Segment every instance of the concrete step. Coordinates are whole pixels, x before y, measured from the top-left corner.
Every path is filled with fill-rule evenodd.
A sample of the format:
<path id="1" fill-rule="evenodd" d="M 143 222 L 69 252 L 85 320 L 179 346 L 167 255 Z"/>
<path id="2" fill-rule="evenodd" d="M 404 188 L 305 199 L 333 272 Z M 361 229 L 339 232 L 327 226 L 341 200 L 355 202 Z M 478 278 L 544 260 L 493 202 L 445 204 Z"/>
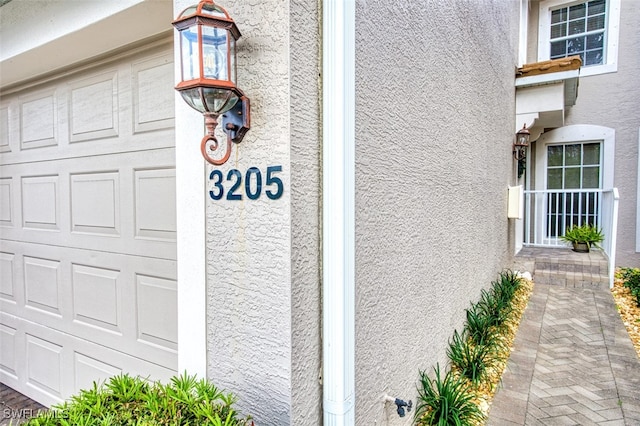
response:
<path id="1" fill-rule="evenodd" d="M 535 269 L 533 276 L 534 283 L 546 284 L 572 288 L 608 288 L 609 284 L 609 277 L 605 274 L 585 272 L 554 271 Z"/>
<path id="2" fill-rule="evenodd" d="M 514 265 L 517 270 L 532 272 L 534 282 L 544 284 L 557 285 L 567 287 L 608 288 L 609 282 L 608 260 L 601 250 L 593 250 L 589 253 L 578 253 L 566 248 L 548 248 L 526 247 L 515 257 Z"/>
<path id="3" fill-rule="evenodd" d="M 535 270 L 553 272 L 569 272 L 595 274 L 608 275 L 608 262 L 605 260 L 591 260 L 587 258 L 583 260 L 559 259 L 542 258 L 542 259 L 535 259 Z"/>

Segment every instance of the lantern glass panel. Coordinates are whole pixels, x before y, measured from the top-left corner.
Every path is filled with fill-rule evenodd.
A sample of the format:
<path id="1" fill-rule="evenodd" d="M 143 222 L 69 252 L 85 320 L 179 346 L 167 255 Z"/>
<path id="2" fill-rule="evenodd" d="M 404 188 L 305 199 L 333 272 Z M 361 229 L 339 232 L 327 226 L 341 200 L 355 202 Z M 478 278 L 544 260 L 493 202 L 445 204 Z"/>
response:
<path id="1" fill-rule="evenodd" d="M 185 81 L 196 79 L 200 77 L 200 68 L 199 63 L 200 57 L 198 45 L 197 26 L 193 26 L 180 31 L 182 62 L 182 80 Z"/>
<path id="2" fill-rule="evenodd" d="M 230 78 L 229 80 L 235 84 L 237 80 L 236 56 L 236 41 L 233 37 L 229 37 L 230 55 L 229 54 L 230 62 Z"/>
<path id="3" fill-rule="evenodd" d="M 193 88 L 191 89 L 181 90 L 180 93 L 187 104 L 196 110 L 202 113 L 206 112 L 206 109 L 202 101 L 199 88 Z"/>
<path id="4" fill-rule="evenodd" d="M 228 59 L 227 44 L 228 34 L 226 30 L 207 26 L 202 26 L 202 33 L 203 55 L 203 68 L 204 78 L 218 80 L 228 80 L 229 78 L 227 57 Z"/>
<path id="5" fill-rule="evenodd" d="M 207 111 L 221 114 L 232 108 L 238 102 L 238 98 L 231 90 L 217 88 L 205 87 L 203 91 Z"/>

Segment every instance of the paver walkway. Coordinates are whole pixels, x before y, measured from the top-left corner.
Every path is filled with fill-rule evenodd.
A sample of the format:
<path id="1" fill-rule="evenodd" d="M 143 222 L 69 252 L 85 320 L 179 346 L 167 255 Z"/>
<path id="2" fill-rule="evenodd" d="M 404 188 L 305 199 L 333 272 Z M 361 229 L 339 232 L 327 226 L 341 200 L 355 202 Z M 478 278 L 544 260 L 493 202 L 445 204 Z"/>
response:
<path id="1" fill-rule="evenodd" d="M 488 426 L 533 425 L 640 425 L 640 362 L 617 311 L 610 291 L 606 288 L 572 288 L 540 284 L 536 284 L 515 339 L 514 348 L 505 371 L 502 384 L 495 396 L 489 415 Z"/>
<path id="2" fill-rule="evenodd" d="M 45 409 L 45 407 L 41 405 L 9 387 L 1 383 L 0 384 L 0 426 L 12 425 L 17 425 L 36 415 L 41 410 Z"/>

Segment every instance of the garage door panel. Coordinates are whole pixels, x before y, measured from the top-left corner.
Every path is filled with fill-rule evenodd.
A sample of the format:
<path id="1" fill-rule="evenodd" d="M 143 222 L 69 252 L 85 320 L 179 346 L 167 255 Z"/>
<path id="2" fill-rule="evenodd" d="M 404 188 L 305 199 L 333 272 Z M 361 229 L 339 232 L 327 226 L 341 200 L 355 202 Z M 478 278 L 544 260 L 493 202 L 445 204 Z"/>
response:
<path id="1" fill-rule="evenodd" d="M 175 124 L 172 53 L 162 53 L 130 62 L 125 62 L 94 72 L 88 71 L 64 83 L 50 83 L 35 92 L 13 97 L 0 104 L 0 163 L 11 164 L 108 154 L 116 152 L 128 152 L 173 147 L 175 138 L 174 128 Z"/>
<path id="2" fill-rule="evenodd" d="M 10 127 L 9 114 L 9 110 L 8 106 L 4 105 L 0 105 L 0 153 L 8 152 L 11 151 L 9 133 L 10 135 L 9 125 Z"/>
<path id="3" fill-rule="evenodd" d="M 40 176 L 21 177 L 21 189 L 22 203 L 21 207 L 22 215 L 22 224 L 23 228 L 54 230 L 60 230 L 60 207 L 59 196 L 60 184 L 58 175 L 44 175 Z"/>
<path id="4" fill-rule="evenodd" d="M 61 263 L 59 260 L 24 255 L 23 260 L 25 303 L 26 307 L 36 310 L 43 311 L 61 318 L 62 314 L 60 302 L 64 294 L 61 278 L 62 278 Z"/>
<path id="5" fill-rule="evenodd" d="M 177 361 L 177 289 L 175 261 L 104 253 L 99 254 L 86 250 L 68 249 L 62 258 L 59 248 L 37 244 L 22 244 L 4 241 L 0 246 L 1 253 L 11 253 L 12 263 L 22 262 L 22 268 L 15 268 L 11 281 L 22 289 L 23 293 L 11 298 L 0 296 L 0 309 L 5 313 L 22 317 L 29 321 L 46 324 L 50 328 L 119 350 L 164 365 L 171 365 Z"/>
<path id="6" fill-rule="evenodd" d="M 54 89 L 49 90 L 21 98 L 19 102 L 20 119 L 20 130 L 19 137 L 21 150 L 26 150 L 47 147 L 58 145 L 58 104 Z"/>
<path id="7" fill-rule="evenodd" d="M 123 295 L 122 282 L 122 272 L 118 270 L 78 264 L 71 264 L 72 286 L 73 320 L 80 323 L 85 323 L 89 325 L 122 334 L 122 314 L 118 308 Z"/>
<path id="8" fill-rule="evenodd" d="M 15 292 L 14 269 L 14 265 L 15 253 L 0 252 L 0 298 L 1 298 L 15 302 Z"/>
<path id="9" fill-rule="evenodd" d="M 174 99 L 175 93 L 165 89 L 174 85 L 172 55 L 164 55 L 132 64 L 134 120 L 134 133 L 139 133 L 175 127 Z"/>
<path id="10" fill-rule="evenodd" d="M 71 232 L 82 233 L 100 234 L 114 236 L 120 235 L 120 178 L 118 170 L 92 173 L 70 174 L 71 198 L 70 216 L 71 220 Z"/>
<path id="11" fill-rule="evenodd" d="M 15 328 L 4 324 L 0 324 L 0 341 L 2 341 L 2 345 L 0 345 L 0 372 L 17 379 L 17 360 L 16 355 L 17 341 L 16 343 L 18 330 Z"/>
<path id="12" fill-rule="evenodd" d="M 70 142 L 90 141 L 118 136 L 119 123 L 118 70 L 111 70 L 92 77 L 74 82 L 70 88 L 69 112 Z"/>
<path id="13" fill-rule="evenodd" d="M 131 55 L 91 69 L 87 68 L 49 82 L 34 82 L 33 88 L 3 97 L 0 107 L 0 344 L 0 380 L 47 405 L 56 403 L 97 381 L 122 372 L 163 380 L 175 374 L 177 365 L 176 196 L 173 67 L 172 45 L 149 49 L 148 55 Z"/>
<path id="14" fill-rule="evenodd" d="M 3 339 L 0 348 L 0 381 L 47 405 L 59 403 L 81 389 L 91 388 L 93 381 L 102 381 L 113 375 L 124 373 L 159 380 L 167 380 L 175 374 L 175 370 L 152 362 L 142 357 L 138 357 L 64 333 L 24 319 L 1 312 L 0 317 L 0 335 Z"/>
<path id="15" fill-rule="evenodd" d="M 172 242 L 176 240 L 177 221 L 175 204 L 170 201 L 175 200 L 176 192 L 176 177 L 174 168 L 134 170 L 135 188 L 135 239 L 142 239 L 161 240 Z"/>
<path id="16" fill-rule="evenodd" d="M 0 194 L 9 204 L 2 216 L 5 220 L 0 228 L 0 234 L 4 239 L 28 242 L 131 254 L 143 253 L 148 256 L 175 259 L 176 224 L 174 148 L 136 153 L 124 153 L 81 159 L 70 159 L 23 165 L 23 164 L 3 166 L 0 177 Z M 20 183 L 20 189 L 16 192 L 15 181 Z"/>

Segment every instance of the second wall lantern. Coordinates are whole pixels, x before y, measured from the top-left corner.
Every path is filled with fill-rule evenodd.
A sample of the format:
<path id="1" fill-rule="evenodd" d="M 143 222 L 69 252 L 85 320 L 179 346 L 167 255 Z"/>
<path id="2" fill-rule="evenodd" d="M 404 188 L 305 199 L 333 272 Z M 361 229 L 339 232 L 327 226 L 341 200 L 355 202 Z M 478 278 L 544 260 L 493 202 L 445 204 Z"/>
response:
<path id="1" fill-rule="evenodd" d="M 204 158 L 211 164 L 222 165 L 230 158 L 232 142 L 239 143 L 250 128 L 250 101 L 236 85 L 237 68 L 236 61 L 236 42 L 241 35 L 235 23 L 225 9 L 215 4 L 213 0 L 202 0 L 198 4 L 187 8 L 173 21 L 173 25 L 179 32 L 181 80 L 176 87 L 187 104 L 204 115 L 207 133 L 201 141 L 201 151 Z M 219 116 L 222 116 L 222 128 L 227 138 L 226 151 L 220 159 L 213 156 L 219 145 L 215 133 Z"/>
<path id="2" fill-rule="evenodd" d="M 517 132 L 513 148 L 514 158 L 519 161 L 526 159 L 526 150 L 529 145 L 530 137 L 530 131 L 526 127 L 526 123 L 522 129 Z"/>

